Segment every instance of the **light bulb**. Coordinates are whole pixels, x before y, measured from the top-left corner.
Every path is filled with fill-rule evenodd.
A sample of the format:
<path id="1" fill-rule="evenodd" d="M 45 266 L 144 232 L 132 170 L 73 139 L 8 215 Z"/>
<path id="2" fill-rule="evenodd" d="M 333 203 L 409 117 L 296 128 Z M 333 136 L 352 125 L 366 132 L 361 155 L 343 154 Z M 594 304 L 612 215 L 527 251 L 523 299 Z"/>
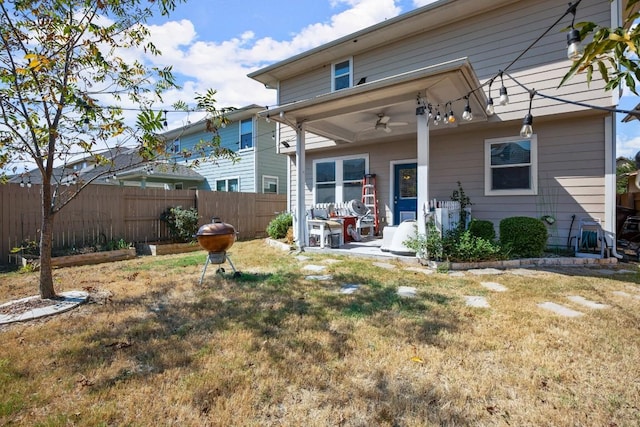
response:
<path id="1" fill-rule="evenodd" d="M 473 115 L 472 113 L 469 105 L 467 105 L 462 115 L 462 118 L 467 121 L 469 121 L 473 120 Z"/>
<path id="2" fill-rule="evenodd" d="M 571 29 L 567 36 L 567 58 L 575 62 L 579 60 L 582 56 L 583 52 L 582 50 L 580 34 L 579 30 Z"/>
<path id="3" fill-rule="evenodd" d="M 495 112 L 493 100 L 492 98 L 489 98 L 487 102 L 486 108 L 485 111 L 488 117 L 494 115 Z"/>
<path id="4" fill-rule="evenodd" d="M 499 103 L 503 106 L 508 104 L 509 102 L 509 98 L 507 92 L 507 88 L 503 86 L 500 89 L 499 93 L 500 93 Z"/>
<path id="5" fill-rule="evenodd" d="M 448 117 L 448 122 L 452 124 L 456 122 L 456 118 L 452 111 L 450 111 Z"/>
<path id="6" fill-rule="evenodd" d="M 533 134 L 532 121 L 533 123 L 533 117 L 529 112 L 524 118 L 522 127 L 520 131 L 520 136 L 524 138 L 530 138 Z"/>

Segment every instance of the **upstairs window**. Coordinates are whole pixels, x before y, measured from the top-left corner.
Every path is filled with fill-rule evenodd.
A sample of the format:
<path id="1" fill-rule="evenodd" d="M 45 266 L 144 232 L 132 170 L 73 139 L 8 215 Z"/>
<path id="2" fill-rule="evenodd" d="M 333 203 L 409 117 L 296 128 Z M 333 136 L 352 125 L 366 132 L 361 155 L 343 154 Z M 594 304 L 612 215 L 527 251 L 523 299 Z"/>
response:
<path id="1" fill-rule="evenodd" d="M 524 138 L 518 137 L 485 140 L 485 195 L 537 195 L 537 136 L 533 134 L 532 138 Z"/>
<path id="2" fill-rule="evenodd" d="M 240 124 L 240 149 L 247 149 L 253 147 L 253 119 L 248 119 L 246 120 L 242 120 Z"/>
<path id="3" fill-rule="evenodd" d="M 351 87 L 352 85 L 352 59 L 347 59 L 347 60 L 335 63 L 332 66 L 332 91 L 335 91 Z"/>
<path id="4" fill-rule="evenodd" d="M 239 178 L 228 178 L 226 179 L 220 179 L 216 180 L 215 185 L 216 185 L 215 190 L 222 192 L 239 192 Z"/>
<path id="5" fill-rule="evenodd" d="M 169 148 L 169 151 L 172 153 L 176 154 L 180 152 L 181 148 L 181 143 L 179 138 L 175 138 Z"/>

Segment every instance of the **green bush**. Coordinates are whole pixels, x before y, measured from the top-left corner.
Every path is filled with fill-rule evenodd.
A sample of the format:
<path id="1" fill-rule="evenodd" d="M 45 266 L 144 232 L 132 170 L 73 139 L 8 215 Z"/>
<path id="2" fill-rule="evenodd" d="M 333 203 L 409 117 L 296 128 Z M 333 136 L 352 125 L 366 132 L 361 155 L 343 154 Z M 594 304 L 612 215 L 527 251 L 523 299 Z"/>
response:
<path id="1" fill-rule="evenodd" d="M 469 226 L 469 230 L 472 235 L 476 237 L 481 238 L 488 241 L 494 241 L 496 236 L 495 231 L 494 225 L 491 221 L 485 220 L 472 219 Z"/>
<path id="2" fill-rule="evenodd" d="M 510 253 L 512 258 L 521 258 L 538 257 L 542 255 L 546 246 L 548 235 L 547 229 L 542 221 L 536 218 L 526 217 L 510 217 L 502 220 L 499 225 L 500 235 L 500 244 Z"/>
<path id="3" fill-rule="evenodd" d="M 443 240 L 443 253 L 448 261 L 455 262 L 468 262 L 491 261 L 504 259 L 503 251 L 499 245 L 490 240 L 475 236 L 468 230 L 461 231 L 457 230 L 447 234 Z"/>
<path id="4" fill-rule="evenodd" d="M 183 209 L 181 206 L 168 208 L 161 214 L 160 219 L 167 223 L 171 237 L 174 241 L 181 242 L 191 242 L 195 240 L 195 234 L 197 233 L 199 216 L 196 208 Z"/>
<path id="5" fill-rule="evenodd" d="M 284 212 L 280 214 L 269 223 L 267 227 L 266 231 L 269 236 L 274 239 L 280 239 L 286 237 L 288 229 L 292 226 L 293 222 L 292 214 Z"/>

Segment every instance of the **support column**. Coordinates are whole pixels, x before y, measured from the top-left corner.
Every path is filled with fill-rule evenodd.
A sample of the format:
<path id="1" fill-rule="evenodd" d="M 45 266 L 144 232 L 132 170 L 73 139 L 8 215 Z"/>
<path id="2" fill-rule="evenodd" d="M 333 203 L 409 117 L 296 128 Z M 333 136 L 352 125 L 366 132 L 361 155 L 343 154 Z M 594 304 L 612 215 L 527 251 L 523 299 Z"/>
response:
<path id="1" fill-rule="evenodd" d="M 418 182 L 417 189 L 417 215 L 418 233 L 426 234 L 426 225 L 425 216 L 429 208 L 429 127 L 428 116 L 423 110 L 422 114 L 417 113 L 417 178 Z"/>
<path id="2" fill-rule="evenodd" d="M 306 219 L 305 190 L 306 177 L 305 166 L 306 159 L 305 146 L 305 126 L 303 122 L 296 125 L 296 216 L 297 220 L 296 224 L 295 235 L 296 242 L 300 250 L 304 249 L 305 244 L 306 226 L 307 228 Z"/>

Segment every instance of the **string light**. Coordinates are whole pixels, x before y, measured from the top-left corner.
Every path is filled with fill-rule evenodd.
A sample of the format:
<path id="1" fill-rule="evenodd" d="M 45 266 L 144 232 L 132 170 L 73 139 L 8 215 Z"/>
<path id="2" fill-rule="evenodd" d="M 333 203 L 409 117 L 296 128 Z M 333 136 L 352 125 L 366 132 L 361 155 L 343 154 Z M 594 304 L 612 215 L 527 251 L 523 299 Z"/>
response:
<path id="1" fill-rule="evenodd" d="M 500 70 L 501 87 L 499 91 L 500 95 L 499 102 L 499 104 L 503 106 L 508 104 L 509 103 L 509 99 L 507 91 L 507 89 L 504 85 L 503 78 L 503 72 L 501 71 Z"/>
<path id="2" fill-rule="evenodd" d="M 530 138 L 533 134 L 533 130 L 532 125 L 533 121 L 533 117 L 531 113 L 532 103 L 533 98 L 536 93 L 533 89 L 529 93 L 529 105 L 528 112 L 525 116 L 523 120 L 523 124 L 520 133 L 521 137 L 526 138 Z"/>
<path id="3" fill-rule="evenodd" d="M 571 29 L 567 35 L 567 58 L 575 62 L 581 58 L 583 54 L 581 43 L 580 31 L 574 27 L 577 4 L 570 4 L 568 11 L 572 16 Z"/>
<path id="4" fill-rule="evenodd" d="M 493 100 L 491 96 L 491 87 L 494 79 L 492 77 L 489 82 L 489 86 L 487 104 L 485 110 L 487 116 L 493 116 L 495 112 Z"/>
<path id="5" fill-rule="evenodd" d="M 466 99 L 466 103 L 462 117 L 464 120 L 469 121 L 473 120 L 473 114 L 470 107 L 469 101 L 469 97 L 468 95 L 464 98 Z"/>

